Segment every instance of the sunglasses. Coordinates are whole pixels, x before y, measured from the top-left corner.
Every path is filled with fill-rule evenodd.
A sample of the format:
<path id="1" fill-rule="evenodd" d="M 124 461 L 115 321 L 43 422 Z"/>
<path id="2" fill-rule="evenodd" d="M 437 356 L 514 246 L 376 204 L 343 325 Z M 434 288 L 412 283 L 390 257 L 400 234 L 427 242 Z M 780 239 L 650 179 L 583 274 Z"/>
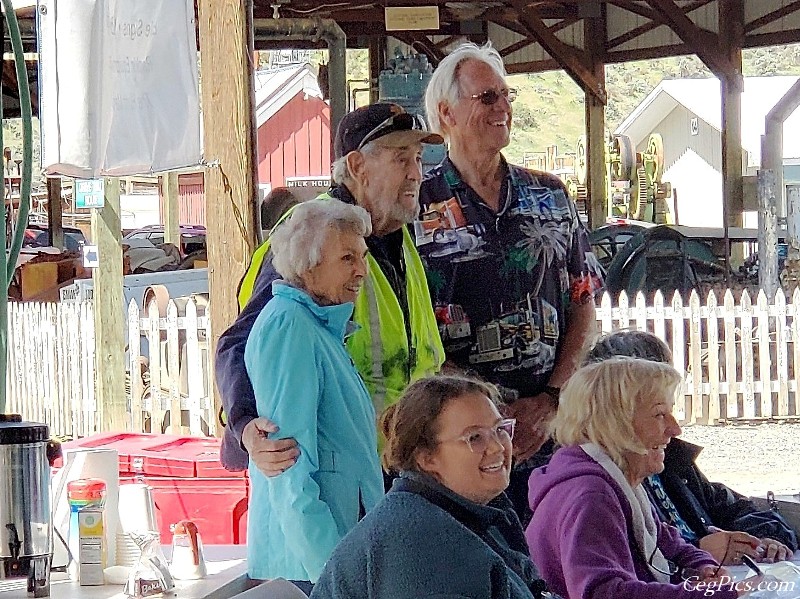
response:
<path id="1" fill-rule="evenodd" d="M 391 132 L 412 130 L 427 131 L 426 125 L 423 119 L 420 115 L 409 113 L 401 113 L 390 117 L 382 122 L 365 135 L 355 150 L 359 151 L 369 143 Z"/>
<path id="2" fill-rule="evenodd" d="M 493 427 L 481 427 L 473 429 L 466 433 L 454 439 L 439 442 L 441 443 L 457 441 L 466 443 L 472 453 L 484 453 L 494 441 L 503 445 L 510 442 L 513 438 L 516 421 L 515 419 L 506 419 L 501 421 Z"/>
<path id="3" fill-rule="evenodd" d="M 494 89 L 488 89 L 480 93 L 469 96 L 472 99 L 477 99 L 483 104 L 489 106 L 493 105 L 499 101 L 501 97 L 505 97 L 509 103 L 514 102 L 517 96 L 517 88 L 508 88 L 499 92 Z"/>

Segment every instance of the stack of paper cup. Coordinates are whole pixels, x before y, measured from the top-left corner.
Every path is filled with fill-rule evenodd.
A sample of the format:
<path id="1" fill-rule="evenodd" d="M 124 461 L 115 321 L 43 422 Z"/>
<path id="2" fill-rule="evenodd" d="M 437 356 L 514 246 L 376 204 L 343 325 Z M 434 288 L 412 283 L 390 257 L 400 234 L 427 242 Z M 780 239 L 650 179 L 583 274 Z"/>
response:
<path id="1" fill-rule="evenodd" d="M 151 487 L 142 483 L 120 485 L 119 498 L 120 528 L 116 537 L 117 565 L 134 566 L 140 552 L 130 533 L 158 532 L 158 527 L 155 504 Z"/>
<path id="2" fill-rule="evenodd" d="M 141 552 L 139 548 L 128 533 L 118 531 L 116 538 L 116 561 L 118 566 L 135 567 Z"/>

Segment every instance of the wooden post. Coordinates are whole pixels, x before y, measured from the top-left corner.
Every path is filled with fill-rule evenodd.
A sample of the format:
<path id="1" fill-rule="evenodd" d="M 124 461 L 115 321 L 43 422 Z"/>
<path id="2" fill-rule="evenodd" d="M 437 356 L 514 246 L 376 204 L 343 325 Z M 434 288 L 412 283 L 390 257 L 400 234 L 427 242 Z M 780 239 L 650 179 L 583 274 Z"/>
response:
<path id="1" fill-rule="evenodd" d="M 47 181 L 48 205 L 47 211 L 48 217 L 48 229 L 51 246 L 61 249 L 65 249 L 65 244 L 62 220 L 63 216 L 61 192 L 61 177 L 49 177 Z"/>
<path id="2" fill-rule="evenodd" d="M 257 208 L 254 99 L 252 63 L 253 52 L 252 0 L 197 0 L 204 128 L 204 154 L 210 164 L 205 173 L 206 214 L 212 353 L 219 337 L 234 320 L 238 313 L 237 284 L 247 268 L 256 241 L 255 212 Z M 221 405 L 216 390 L 214 397 L 215 414 Z"/>
<path id="3" fill-rule="evenodd" d="M 732 253 L 727 228 L 732 227 L 743 227 L 743 199 L 742 165 L 743 157 L 741 138 L 742 134 L 741 121 L 741 97 L 743 89 L 742 62 L 742 48 L 744 37 L 744 12 L 742 0 L 728 0 L 719 4 L 720 39 L 720 48 L 733 68 L 733 73 L 719 73 L 722 101 L 721 137 L 723 190 L 723 226 L 725 230 L 725 239 L 727 262 L 726 276 L 729 280 L 731 262 L 740 263 L 743 259 L 743 249 L 739 243 Z"/>
<path id="4" fill-rule="evenodd" d="M 103 208 L 93 210 L 91 217 L 92 243 L 98 247 L 99 267 L 93 270 L 93 282 L 96 358 L 96 398 L 102 431 L 125 431 L 130 427 L 125 389 L 125 339 L 124 334 L 126 313 L 123 302 L 120 203 L 119 178 L 105 178 L 105 204 Z"/>
<path id="5" fill-rule="evenodd" d="M 385 62 L 386 48 L 386 36 L 372 35 L 369 39 L 369 57 L 370 103 L 377 103 L 379 99 L 379 76 Z"/>
<path id="6" fill-rule="evenodd" d="M 587 196 L 588 202 L 587 211 L 590 230 L 605 224 L 608 213 L 608 206 L 606 172 L 605 125 L 605 106 L 595 94 L 585 90 L 585 106 L 587 177 Z M 586 18 L 584 27 L 591 73 L 605 92 L 605 66 L 602 61 L 604 54 L 604 42 L 606 34 L 605 6 L 600 6 L 601 13 L 598 17 Z"/>
<path id="7" fill-rule="evenodd" d="M 174 172 L 162 173 L 161 180 L 161 192 L 163 205 L 164 225 L 164 242 L 174 244 L 180 251 L 180 238 L 178 200 L 179 191 L 178 190 L 178 173 Z"/>

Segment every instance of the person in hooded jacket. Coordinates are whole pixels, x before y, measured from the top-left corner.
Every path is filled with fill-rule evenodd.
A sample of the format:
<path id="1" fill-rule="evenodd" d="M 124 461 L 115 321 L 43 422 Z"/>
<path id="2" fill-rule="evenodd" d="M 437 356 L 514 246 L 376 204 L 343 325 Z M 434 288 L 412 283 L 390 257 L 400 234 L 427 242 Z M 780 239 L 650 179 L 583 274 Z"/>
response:
<path id="1" fill-rule="evenodd" d="M 748 555 L 758 562 L 774 562 L 790 559 L 798 546 L 796 532 L 776 510 L 758 510 L 753 502 L 721 483 L 709 481 L 696 464 L 696 460 L 703 448 L 676 437 L 666 446 L 663 472 L 649 476 L 643 484 L 660 519 L 677 527 L 685 540 L 707 551 L 725 565 L 741 563 L 741 558 L 736 556 L 736 552 Z M 584 363 L 594 363 L 617 356 L 635 357 L 668 364 L 672 363 L 672 354 L 665 342 L 650 332 L 635 330 L 622 330 L 605 334 L 595 342 L 585 358 Z"/>
<path id="2" fill-rule="evenodd" d="M 663 471 L 665 447 L 681 430 L 672 414 L 675 392 L 682 377 L 671 366 L 635 358 L 617 357 L 581 367 L 569 380 L 563 390 L 553 429 L 559 448 L 548 465 L 534 471 L 530 479 L 529 496 L 533 517 L 525 533 L 533 559 L 550 589 L 566 597 L 585 599 L 686 599 L 712 596 L 722 599 L 737 597 L 756 587 L 753 578 L 733 585 L 724 568 L 709 554 L 684 541 L 676 528 L 657 519 L 642 483 L 646 477 Z"/>

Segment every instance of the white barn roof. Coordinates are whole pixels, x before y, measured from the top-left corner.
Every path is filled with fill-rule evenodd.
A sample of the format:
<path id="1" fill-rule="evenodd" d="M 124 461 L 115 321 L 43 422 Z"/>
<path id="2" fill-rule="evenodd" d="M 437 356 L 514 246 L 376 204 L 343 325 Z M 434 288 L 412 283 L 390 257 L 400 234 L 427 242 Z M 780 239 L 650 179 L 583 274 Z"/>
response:
<path id="1" fill-rule="evenodd" d="M 662 81 L 619 126 L 615 132 L 629 136 L 636 145 L 642 142 L 672 110 L 680 104 L 716 129 L 721 131 L 721 98 L 719 81 L 715 78 L 701 79 L 683 79 Z M 766 115 L 797 80 L 797 76 L 773 76 L 769 77 L 746 77 L 742 97 L 742 146 L 750 155 L 749 165 L 760 165 L 760 149 Z M 784 124 L 784 158 L 800 158 L 800 110 L 796 110 Z"/>
<path id="2" fill-rule="evenodd" d="M 309 64 L 300 64 L 256 71 L 254 84 L 255 90 L 256 123 L 259 127 L 276 113 L 298 93 L 302 92 L 307 95 L 322 98 L 322 94 L 315 75 Z"/>

